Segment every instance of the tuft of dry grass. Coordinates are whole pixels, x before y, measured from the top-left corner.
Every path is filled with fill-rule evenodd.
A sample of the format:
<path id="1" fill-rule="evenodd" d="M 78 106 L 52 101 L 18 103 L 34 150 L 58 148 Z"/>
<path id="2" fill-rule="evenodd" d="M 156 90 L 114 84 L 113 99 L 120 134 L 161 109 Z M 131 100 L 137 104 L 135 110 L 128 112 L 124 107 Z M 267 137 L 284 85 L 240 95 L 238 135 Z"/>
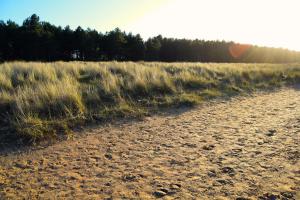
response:
<path id="1" fill-rule="evenodd" d="M 232 64 L 226 63 L 219 64 L 211 63 L 194 63 L 126 62 L 58 62 L 50 63 L 28 62 L 9 62 L 0 65 L 0 126 L 9 128 L 12 134 L 34 141 L 48 137 L 52 137 L 62 133 L 70 133 L 70 128 L 79 123 L 84 123 L 95 120 L 105 120 L 117 117 L 140 116 L 163 107 L 186 105 L 194 105 L 211 98 L 234 95 L 261 89 L 268 89 L 285 85 L 300 83 L 300 64 L 242 64 L 236 63 Z"/>

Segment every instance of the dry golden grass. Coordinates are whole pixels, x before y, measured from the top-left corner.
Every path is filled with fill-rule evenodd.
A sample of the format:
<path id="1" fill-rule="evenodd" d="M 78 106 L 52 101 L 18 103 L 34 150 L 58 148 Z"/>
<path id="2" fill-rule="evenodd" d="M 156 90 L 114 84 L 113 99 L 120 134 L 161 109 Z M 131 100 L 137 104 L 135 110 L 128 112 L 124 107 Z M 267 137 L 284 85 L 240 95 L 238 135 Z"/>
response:
<path id="1" fill-rule="evenodd" d="M 193 105 L 210 98 L 234 95 L 259 89 L 267 89 L 291 84 L 300 83 L 300 64 L 241 64 L 187 63 L 163 63 L 155 62 L 151 63 L 141 62 L 137 63 L 129 62 L 59 62 L 49 63 L 27 62 L 11 62 L 0 65 L 0 127 L 8 127 L 11 133 L 33 141 L 46 137 L 68 132 L 69 128 L 80 122 L 88 122 L 94 120 L 103 120 L 116 117 L 139 116 L 162 107 L 186 105 Z"/>

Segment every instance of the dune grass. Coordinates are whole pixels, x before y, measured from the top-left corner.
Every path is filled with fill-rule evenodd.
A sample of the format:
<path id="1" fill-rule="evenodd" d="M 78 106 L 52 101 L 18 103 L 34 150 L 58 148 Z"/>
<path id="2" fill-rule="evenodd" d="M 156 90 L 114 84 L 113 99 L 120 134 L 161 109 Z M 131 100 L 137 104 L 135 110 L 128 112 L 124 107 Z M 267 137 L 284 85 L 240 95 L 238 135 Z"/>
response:
<path id="1" fill-rule="evenodd" d="M 5 135 L 14 135 L 32 142 L 49 137 L 54 137 L 60 134 L 69 134 L 71 128 L 79 124 L 84 124 L 96 120 L 105 120 L 118 117 L 141 116 L 164 107 L 168 107 L 184 105 L 194 105 L 212 98 L 235 95 L 260 89 L 267 89 L 300 83 L 300 64 L 237 64 L 191 63 L 178 63 L 114 62 L 59 62 L 49 63 L 27 62 L 9 62 L 0 65 L 0 128 L 7 127 Z"/>

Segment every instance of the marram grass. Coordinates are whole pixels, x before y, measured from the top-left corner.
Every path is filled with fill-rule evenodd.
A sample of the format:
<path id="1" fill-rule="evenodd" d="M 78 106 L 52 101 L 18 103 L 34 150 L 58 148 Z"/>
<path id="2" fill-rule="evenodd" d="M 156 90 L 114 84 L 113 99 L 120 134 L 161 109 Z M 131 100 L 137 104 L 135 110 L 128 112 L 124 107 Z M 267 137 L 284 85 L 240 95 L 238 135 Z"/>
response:
<path id="1" fill-rule="evenodd" d="M 65 134 L 69 132 L 70 128 L 80 123 L 85 123 L 95 120 L 105 120 L 118 117 L 141 116 L 151 111 L 166 107 L 185 105 L 194 105 L 208 99 L 254 91 L 258 89 L 267 89 L 300 83 L 300 64 L 245 64 L 183 63 L 164 63 L 154 62 L 150 63 L 138 62 L 59 62 L 49 63 L 27 62 L 9 62 L 0 65 L 0 127 L 8 127 L 5 132 L 18 137 L 34 141 L 48 137 L 53 137 L 59 134 Z"/>

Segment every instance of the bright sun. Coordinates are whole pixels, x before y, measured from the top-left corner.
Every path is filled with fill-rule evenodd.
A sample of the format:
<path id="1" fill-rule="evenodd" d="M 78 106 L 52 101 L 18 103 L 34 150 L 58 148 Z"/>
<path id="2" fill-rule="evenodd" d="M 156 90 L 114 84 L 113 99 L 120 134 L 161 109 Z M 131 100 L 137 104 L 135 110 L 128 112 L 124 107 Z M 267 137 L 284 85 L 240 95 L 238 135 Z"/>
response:
<path id="1" fill-rule="evenodd" d="M 218 39 L 231 40 L 243 43 L 248 43 L 267 46 L 288 48 L 300 51 L 300 29 L 299 25 L 300 13 L 298 9 L 300 6 L 300 1 L 296 0 L 208 0 L 165 0 L 165 4 L 160 4 L 157 8 L 150 11 L 132 21 L 125 26 L 125 30 L 133 30 L 140 33 L 144 36 L 149 37 L 158 34 L 169 37 L 184 38 L 190 38 L 209 39 L 214 40 Z"/>

